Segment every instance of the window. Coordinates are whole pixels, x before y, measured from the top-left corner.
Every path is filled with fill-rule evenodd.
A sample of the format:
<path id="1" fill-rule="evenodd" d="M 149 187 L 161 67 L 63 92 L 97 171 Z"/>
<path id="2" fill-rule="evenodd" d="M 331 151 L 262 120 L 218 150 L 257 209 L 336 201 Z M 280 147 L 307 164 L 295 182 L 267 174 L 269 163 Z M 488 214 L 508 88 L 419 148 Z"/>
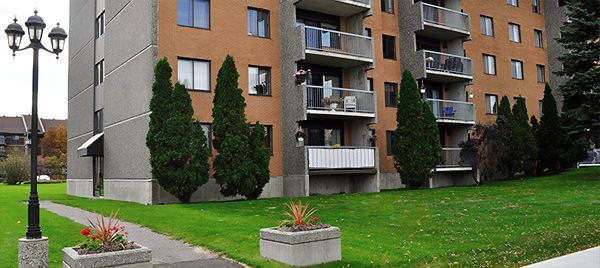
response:
<path id="1" fill-rule="evenodd" d="M 392 155 L 393 153 L 393 141 L 394 131 L 386 131 L 386 141 L 387 155 Z"/>
<path id="2" fill-rule="evenodd" d="M 519 43 L 521 42 L 520 31 L 520 25 L 512 23 L 509 23 L 509 40 L 515 42 Z"/>
<path id="3" fill-rule="evenodd" d="M 485 16 L 481 16 L 480 19 L 480 24 L 481 32 L 483 35 L 490 36 L 494 36 L 493 22 L 493 18 Z"/>
<path id="4" fill-rule="evenodd" d="M 534 37 L 535 47 L 538 48 L 543 48 L 543 34 L 541 30 L 534 30 Z"/>
<path id="5" fill-rule="evenodd" d="M 273 134 L 272 126 L 268 125 L 263 125 L 265 132 L 264 143 L 264 147 L 268 149 L 272 152 L 273 148 Z M 251 125 L 251 128 L 254 128 L 255 126 L 256 125 Z"/>
<path id="6" fill-rule="evenodd" d="M 387 83 L 387 81 L 384 85 L 385 89 L 385 103 L 386 107 L 396 107 L 398 102 L 398 84 L 394 83 Z"/>
<path id="7" fill-rule="evenodd" d="M 535 14 L 536 13 L 540 14 L 541 12 L 540 4 L 540 0 L 532 0 L 532 10 Z"/>
<path id="8" fill-rule="evenodd" d="M 395 60 L 396 58 L 395 40 L 394 36 L 383 35 L 383 57 L 386 59 L 391 59 Z"/>
<path id="9" fill-rule="evenodd" d="M 105 12 L 103 12 L 96 18 L 95 25 L 95 29 L 96 29 L 95 33 L 95 37 L 96 39 L 103 35 L 105 31 Z"/>
<path id="10" fill-rule="evenodd" d="M 390 13 L 394 14 L 394 0 L 381 0 L 381 9 L 383 12 Z"/>
<path id="11" fill-rule="evenodd" d="M 520 96 L 518 97 L 513 97 L 514 104 L 516 104 L 522 101 L 526 101 L 524 100 L 526 99 Z"/>
<path id="12" fill-rule="evenodd" d="M 94 134 L 102 133 L 104 128 L 103 125 L 103 109 L 102 109 L 95 112 L 94 113 L 93 130 Z"/>
<path id="13" fill-rule="evenodd" d="M 537 81 L 540 83 L 545 83 L 545 66 L 543 65 L 536 65 L 537 75 Z"/>
<path id="14" fill-rule="evenodd" d="M 486 105 L 486 113 L 489 114 L 493 115 L 497 114 L 498 108 L 498 96 L 494 94 L 487 94 L 485 95 Z"/>
<path id="15" fill-rule="evenodd" d="M 366 36 L 371 37 L 372 32 L 370 28 L 365 28 L 363 32 L 363 35 Z"/>
<path id="16" fill-rule="evenodd" d="M 104 79 L 104 60 L 102 60 L 95 65 L 94 74 L 94 85 L 97 86 L 103 83 Z"/>
<path id="17" fill-rule="evenodd" d="M 209 154 L 212 154 L 212 127 L 210 123 L 200 123 L 201 126 L 206 139 L 206 145 L 208 149 Z"/>
<path id="18" fill-rule="evenodd" d="M 539 104 L 540 119 L 541 120 L 542 115 L 543 117 L 543 100 L 539 100 L 538 106 Z"/>
<path id="19" fill-rule="evenodd" d="M 521 61 L 515 60 L 511 60 L 512 70 L 512 78 L 514 79 L 523 80 L 523 62 Z"/>
<path id="20" fill-rule="evenodd" d="M 209 29 L 210 27 L 210 0 L 178 0 L 178 17 L 177 21 L 178 25 L 200 28 Z"/>
<path id="21" fill-rule="evenodd" d="M 518 0 L 507 0 L 507 4 L 514 6 L 518 6 Z"/>
<path id="22" fill-rule="evenodd" d="M 270 68 L 266 67 L 258 67 L 250 66 L 248 69 L 249 81 L 248 79 L 249 87 L 249 94 L 254 95 L 258 95 L 267 96 L 271 95 L 271 81 Z"/>
<path id="23" fill-rule="evenodd" d="M 371 91 L 370 92 L 374 91 L 374 82 L 373 78 L 367 78 L 367 91 Z"/>
<path id="24" fill-rule="evenodd" d="M 485 74 L 496 75 L 496 65 L 495 56 L 484 54 L 483 55 L 483 60 L 484 66 L 483 66 Z"/>
<path id="25" fill-rule="evenodd" d="M 183 59 L 178 59 L 178 81 L 184 85 L 185 85 L 186 89 L 193 90 L 210 91 L 210 62 L 208 61 L 197 60 Z"/>
<path id="26" fill-rule="evenodd" d="M 269 15 L 269 11 L 260 9 L 248 8 L 248 35 L 266 38 L 270 37 L 270 28 Z"/>

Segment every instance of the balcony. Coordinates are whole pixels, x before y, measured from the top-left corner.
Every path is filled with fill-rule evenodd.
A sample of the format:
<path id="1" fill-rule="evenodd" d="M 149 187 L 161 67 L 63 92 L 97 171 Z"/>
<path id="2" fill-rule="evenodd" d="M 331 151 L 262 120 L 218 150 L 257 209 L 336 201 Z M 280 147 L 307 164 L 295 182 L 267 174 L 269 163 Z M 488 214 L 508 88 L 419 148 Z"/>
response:
<path id="1" fill-rule="evenodd" d="M 359 13 L 368 11 L 371 9 L 371 5 L 370 0 L 301 0 L 297 2 L 296 7 L 301 9 L 324 13 L 342 17 L 347 17 L 352 16 Z"/>
<path id="2" fill-rule="evenodd" d="M 442 155 L 442 160 L 440 164 L 436 167 L 436 171 L 440 172 L 441 171 L 468 171 L 472 170 L 472 166 L 470 164 L 466 163 L 462 160 L 460 155 L 462 150 L 461 148 L 443 148 Z"/>
<path id="3" fill-rule="evenodd" d="M 375 94 L 371 91 L 352 89 L 329 87 L 306 85 L 306 106 L 307 114 L 319 116 L 338 116 L 375 118 Z"/>
<path id="4" fill-rule="evenodd" d="M 373 63 L 373 46 L 371 38 L 366 36 L 303 25 L 305 37 L 304 43 L 305 47 L 305 60 L 310 63 L 331 66 L 346 68 Z"/>
<path id="5" fill-rule="evenodd" d="M 343 146 L 339 147 L 317 146 L 306 146 L 308 162 L 309 173 L 324 173 L 332 171 L 348 171 L 345 173 L 371 173 L 376 172 L 376 162 L 377 153 L 375 147 L 355 147 Z"/>
<path id="6" fill-rule="evenodd" d="M 435 99 L 427 99 L 427 100 L 438 123 L 457 124 L 461 124 L 474 125 L 476 119 L 475 112 L 475 108 L 473 103 L 454 101 Z"/>
<path id="7" fill-rule="evenodd" d="M 469 81 L 473 79 L 472 64 L 472 60 L 469 58 L 451 54 L 426 50 L 422 50 L 428 80 L 439 82 L 446 83 L 465 81 Z"/>
<path id="8" fill-rule="evenodd" d="M 460 38 L 465 38 L 470 36 L 470 15 L 454 10 L 421 2 L 420 1 L 423 26 L 423 30 L 416 32 L 422 36 L 433 38 L 440 40 L 450 40 Z"/>

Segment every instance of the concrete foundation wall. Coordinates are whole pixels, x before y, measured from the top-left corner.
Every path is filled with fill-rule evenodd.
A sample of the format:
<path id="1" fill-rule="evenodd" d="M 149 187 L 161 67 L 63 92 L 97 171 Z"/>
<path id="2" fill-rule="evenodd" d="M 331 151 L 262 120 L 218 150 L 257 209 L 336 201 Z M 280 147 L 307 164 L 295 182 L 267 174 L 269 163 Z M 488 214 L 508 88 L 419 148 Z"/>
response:
<path id="1" fill-rule="evenodd" d="M 407 186 L 403 184 L 402 184 L 399 173 L 380 173 L 379 176 L 380 186 L 380 190 L 389 190 L 405 188 Z"/>
<path id="2" fill-rule="evenodd" d="M 356 193 L 363 192 L 379 192 L 378 174 L 353 174 L 349 175 L 309 175 L 310 187 L 309 191 L 311 195 L 334 194 Z"/>
<path id="3" fill-rule="evenodd" d="M 432 179 L 430 179 L 430 188 L 450 187 L 461 186 L 470 186 L 476 184 L 473 179 L 473 175 L 472 171 L 457 171 L 455 172 L 437 172 L 433 174 Z"/>

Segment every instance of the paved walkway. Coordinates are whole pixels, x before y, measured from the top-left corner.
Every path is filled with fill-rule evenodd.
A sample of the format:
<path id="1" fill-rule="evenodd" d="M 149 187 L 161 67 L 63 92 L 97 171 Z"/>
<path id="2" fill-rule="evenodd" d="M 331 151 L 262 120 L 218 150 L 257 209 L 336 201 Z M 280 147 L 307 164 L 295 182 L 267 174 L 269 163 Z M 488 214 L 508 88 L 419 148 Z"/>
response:
<path id="1" fill-rule="evenodd" d="M 544 261 L 523 267 L 526 268 L 600 268 L 600 247 L 593 248 L 574 253 Z"/>
<path id="2" fill-rule="evenodd" d="M 133 241 L 152 249 L 153 264 L 158 268 L 164 268 L 168 267 L 177 268 L 223 267 L 228 268 L 236 268 L 245 267 L 237 263 L 223 258 L 205 249 L 188 245 L 180 241 L 174 240 L 164 235 L 156 233 L 149 229 L 133 223 L 126 222 L 122 222 L 129 234 L 129 238 Z M 81 224 L 87 225 L 87 218 L 94 219 L 95 215 L 93 213 L 80 209 L 54 203 L 47 201 L 41 201 L 41 207 L 61 216 L 66 217 Z"/>

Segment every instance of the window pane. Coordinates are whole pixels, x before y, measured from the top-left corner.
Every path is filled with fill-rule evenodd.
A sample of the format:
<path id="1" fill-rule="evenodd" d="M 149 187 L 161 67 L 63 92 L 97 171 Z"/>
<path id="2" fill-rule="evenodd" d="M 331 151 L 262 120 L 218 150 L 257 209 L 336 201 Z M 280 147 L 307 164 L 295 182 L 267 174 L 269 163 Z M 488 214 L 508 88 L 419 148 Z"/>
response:
<path id="1" fill-rule="evenodd" d="M 259 71 L 259 81 L 260 85 L 259 89 L 258 94 L 265 95 L 270 95 L 270 69 L 264 68 L 260 68 Z"/>
<path id="2" fill-rule="evenodd" d="M 209 91 L 210 89 L 210 66 L 209 62 L 203 61 L 194 61 L 194 67 L 193 65 L 194 71 L 194 89 L 198 90 Z"/>
<path id="3" fill-rule="evenodd" d="M 253 36 L 257 36 L 258 34 L 258 25 L 257 23 L 258 19 L 258 15 L 256 10 L 249 9 L 248 12 L 248 34 Z"/>
<path id="4" fill-rule="evenodd" d="M 398 99 L 397 90 L 397 84 L 391 83 L 385 83 L 385 102 L 387 107 L 395 107 L 397 104 Z"/>
<path id="5" fill-rule="evenodd" d="M 188 26 L 192 26 L 192 0 L 178 0 L 178 22 L 176 22 L 180 25 Z"/>
<path id="6" fill-rule="evenodd" d="M 394 132 L 392 131 L 386 131 L 386 143 L 387 155 L 392 155 L 393 151 L 393 136 Z"/>
<path id="7" fill-rule="evenodd" d="M 249 81 L 249 94 L 257 94 L 256 86 L 258 85 L 258 68 L 254 67 L 249 67 L 248 72 L 249 78 L 248 83 Z"/>
<path id="8" fill-rule="evenodd" d="M 261 11 L 256 11 L 257 15 L 257 19 L 256 24 L 257 22 L 257 27 L 258 33 L 257 31 L 257 36 L 262 37 L 268 37 L 269 35 L 269 15 L 267 12 Z"/>
<path id="9" fill-rule="evenodd" d="M 204 133 L 206 140 L 206 144 L 208 149 L 210 154 L 212 150 L 212 138 L 211 125 L 209 124 L 201 124 L 202 129 Z"/>
<path id="10" fill-rule="evenodd" d="M 178 60 L 178 81 L 184 85 L 185 85 L 186 89 L 194 89 L 193 84 L 193 62 L 190 60 L 180 60 L 182 59 Z"/>
<path id="11" fill-rule="evenodd" d="M 193 13 L 194 27 L 205 28 L 209 28 L 210 26 L 210 1 L 208 0 L 192 0 L 194 1 L 193 8 Z"/>

